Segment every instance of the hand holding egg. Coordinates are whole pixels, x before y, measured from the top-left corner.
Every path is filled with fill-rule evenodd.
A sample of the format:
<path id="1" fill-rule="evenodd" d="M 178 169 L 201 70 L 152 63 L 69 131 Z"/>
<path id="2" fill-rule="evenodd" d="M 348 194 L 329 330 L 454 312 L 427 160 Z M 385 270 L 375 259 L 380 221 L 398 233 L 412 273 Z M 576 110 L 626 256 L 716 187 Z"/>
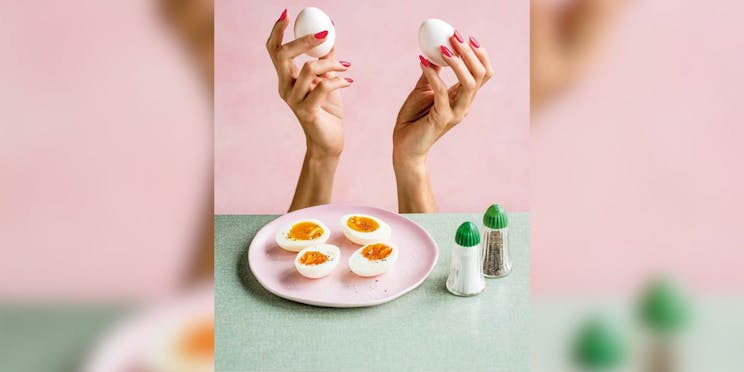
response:
<path id="1" fill-rule="evenodd" d="M 289 15 L 285 9 L 276 21 L 266 44 L 267 49 L 278 75 L 279 94 L 292 110 L 300 122 L 307 140 L 308 153 L 323 156 L 339 156 L 343 149 L 343 131 L 342 127 L 343 109 L 339 89 L 350 87 L 353 82 L 352 78 L 340 78 L 336 73 L 348 71 L 351 63 L 335 59 L 335 29 L 329 17 L 317 8 L 307 8 L 300 13 L 295 24 L 296 39 L 283 44 L 284 33 L 290 22 Z M 303 54 L 322 57 L 305 62 L 300 69 L 293 59 Z"/>
<path id="2" fill-rule="evenodd" d="M 485 48 L 472 36 L 466 41 L 459 32 L 445 22 L 437 19 L 430 19 L 423 22 L 419 30 L 419 40 L 422 53 L 419 57 L 422 74 L 413 90 L 407 98 L 399 112 L 393 136 L 394 152 L 394 162 L 420 162 L 424 160 L 431 146 L 445 133 L 464 119 L 469 111 L 477 92 L 494 74 Z M 440 76 L 441 66 L 451 67 L 459 82 L 448 88 Z"/>

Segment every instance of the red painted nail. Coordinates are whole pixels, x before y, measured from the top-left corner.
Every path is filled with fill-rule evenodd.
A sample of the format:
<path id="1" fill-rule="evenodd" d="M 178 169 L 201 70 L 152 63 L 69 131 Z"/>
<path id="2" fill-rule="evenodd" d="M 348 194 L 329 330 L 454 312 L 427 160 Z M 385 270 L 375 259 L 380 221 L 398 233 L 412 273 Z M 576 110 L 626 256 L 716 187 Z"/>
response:
<path id="1" fill-rule="evenodd" d="M 287 9 L 285 8 L 281 14 L 277 22 L 281 22 L 286 19 L 287 13 Z"/>
<path id="2" fill-rule="evenodd" d="M 353 83 L 354 82 L 353 79 L 349 78 L 345 78 L 343 79 L 350 83 Z"/>
<path id="3" fill-rule="evenodd" d="M 452 57 L 452 53 L 446 46 L 442 45 L 440 47 L 441 53 L 448 57 Z"/>
<path id="4" fill-rule="evenodd" d="M 463 39 L 459 32 L 456 30 L 455 29 L 454 36 L 459 43 L 463 43 Z"/>
<path id="5" fill-rule="evenodd" d="M 471 45 L 476 48 L 479 48 L 480 46 L 477 40 L 472 36 L 469 39 Z"/>
<path id="6" fill-rule="evenodd" d="M 319 32 L 313 35 L 317 39 L 325 39 L 327 37 L 328 33 L 328 31 L 327 30 Z"/>
<path id="7" fill-rule="evenodd" d="M 351 65 L 351 63 L 346 61 L 339 61 L 339 63 L 345 67 L 350 67 Z"/>
<path id="8" fill-rule="evenodd" d="M 430 67 L 430 63 L 426 58 L 421 55 L 419 55 L 420 62 L 426 67 Z"/>

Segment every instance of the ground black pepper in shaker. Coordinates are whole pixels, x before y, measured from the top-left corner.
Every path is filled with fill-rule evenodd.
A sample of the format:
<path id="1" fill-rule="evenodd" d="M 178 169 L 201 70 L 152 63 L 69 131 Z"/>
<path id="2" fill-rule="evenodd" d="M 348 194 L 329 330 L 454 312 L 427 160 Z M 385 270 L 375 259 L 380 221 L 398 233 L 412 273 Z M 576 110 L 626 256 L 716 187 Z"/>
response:
<path id="1" fill-rule="evenodd" d="M 508 220 L 506 213 L 497 203 L 489 207 L 484 215 L 483 222 L 484 226 L 483 237 L 483 270 L 484 276 L 493 278 L 506 276 L 511 270 L 511 263 L 509 253 L 509 243 Z"/>

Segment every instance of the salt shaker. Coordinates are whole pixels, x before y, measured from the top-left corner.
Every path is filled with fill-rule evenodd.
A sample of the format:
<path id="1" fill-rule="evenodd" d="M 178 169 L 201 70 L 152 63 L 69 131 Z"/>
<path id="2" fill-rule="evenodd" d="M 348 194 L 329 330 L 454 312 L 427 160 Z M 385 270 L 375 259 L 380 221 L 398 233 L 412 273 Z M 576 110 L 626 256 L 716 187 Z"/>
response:
<path id="1" fill-rule="evenodd" d="M 452 293 L 459 296 L 472 296 L 481 292 L 485 287 L 485 281 L 483 277 L 482 266 L 482 260 L 480 242 L 480 234 L 477 226 L 471 222 L 465 222 L 458 228 L 455 238 L 455 243 L 452 248 L 452 255 L 450 271 L 446 283 L 447 289 Z"/>
<path id="2" fill-rule="evenodd" d="M 483 274 L 487 277 L 494 278 L 506 276 L 511 271 L 511 264 L 509 252 L 509 241 L 508 220 L 506 212 L 497 203 L 489 207 L 486 212 L 483 219 L 484 228 L 483 235 Z"/>

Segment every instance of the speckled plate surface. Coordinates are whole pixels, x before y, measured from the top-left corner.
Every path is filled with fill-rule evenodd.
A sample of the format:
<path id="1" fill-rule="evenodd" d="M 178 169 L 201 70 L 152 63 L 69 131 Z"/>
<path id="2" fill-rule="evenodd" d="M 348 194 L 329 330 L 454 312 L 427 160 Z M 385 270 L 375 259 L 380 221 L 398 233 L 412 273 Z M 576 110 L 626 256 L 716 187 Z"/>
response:
<path id="1" fill-rule="evenodd" d="M 274 294 L 283 298 L 310 305 L 330 307 L 361 307 L 378 305 L 395 299 L 414 289 L 424 281 L 436 263 L 438 256 L 438 247 L 427 231 L 412 221 L 395 213 L 378 208 L 332 204 L 303 209 L 286 214 L 264 226 L 256 235 L 250 245 L 248 255 L 250 269 L 261 285 Z M 361 246 L 353 243 L 346 239 L 341 231 L 340 220 L 343 215 L 356 213 L 372 215 L 388 223 L 392 229 L 391 241 L 399 247 L 399 257 L 393 267 L 387 272 L 376 277 L 366 278 L 360 277 L 351 272 L 348 265 L 348 260 L 352 253 Z M 338 246 L 341 252 L 341 259 L 335 270 L 326 277 L 318 279 L 308 279 L 300 275 L 293 266 L 296 253 L 285 251 L 276 244 L 275 239 L 276 232 L 283 226 L 298 220 L 310 218 L 318 219 L 327 225 L 332 232 L 328 243 Z"/>

